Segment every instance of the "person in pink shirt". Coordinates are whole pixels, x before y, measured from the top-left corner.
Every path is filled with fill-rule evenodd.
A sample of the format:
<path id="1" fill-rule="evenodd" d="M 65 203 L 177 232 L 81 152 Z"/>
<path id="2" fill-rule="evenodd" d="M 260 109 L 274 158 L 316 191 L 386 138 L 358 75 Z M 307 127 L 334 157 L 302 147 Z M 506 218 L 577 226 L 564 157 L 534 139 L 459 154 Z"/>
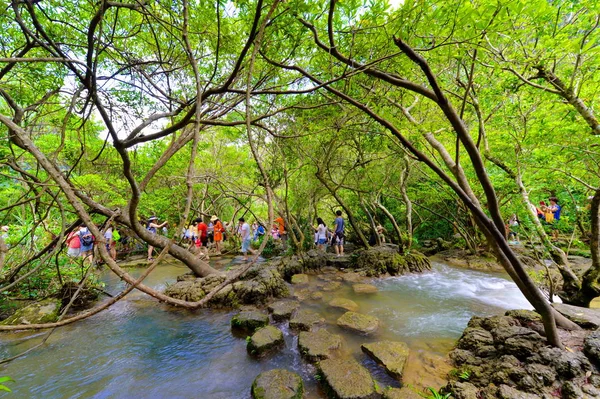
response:
<path id="1" fill-rule="evenodd" d="M 79 235 L 79 231 L 73 231 L 67 235 L 66 241 L 68 248 L 67 255 L 71 257 L 78 257 L 80 254 L 80 249 L 81 245 Z"/>

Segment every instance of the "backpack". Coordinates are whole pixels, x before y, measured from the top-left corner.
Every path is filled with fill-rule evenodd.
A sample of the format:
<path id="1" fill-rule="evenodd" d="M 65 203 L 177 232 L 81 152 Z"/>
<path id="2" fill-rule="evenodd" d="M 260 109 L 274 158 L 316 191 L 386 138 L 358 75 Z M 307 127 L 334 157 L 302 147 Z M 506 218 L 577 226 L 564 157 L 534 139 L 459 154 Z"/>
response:
<path id="1" fill-rule="evenodd" d="M 93 236 L 92 235 L 84 236 L 83 235 L 79 238 L 81 238 L 81 244 L 84 246 L 89 246 L 93 244 L 94 240 Z"/>
<path id="2" fill-rule="evenodd" d="M 116 230 L 114 230 L 112 234 L 112 238 L 115 242 L 119 241 L 121 237 L 118 231 Z"/>

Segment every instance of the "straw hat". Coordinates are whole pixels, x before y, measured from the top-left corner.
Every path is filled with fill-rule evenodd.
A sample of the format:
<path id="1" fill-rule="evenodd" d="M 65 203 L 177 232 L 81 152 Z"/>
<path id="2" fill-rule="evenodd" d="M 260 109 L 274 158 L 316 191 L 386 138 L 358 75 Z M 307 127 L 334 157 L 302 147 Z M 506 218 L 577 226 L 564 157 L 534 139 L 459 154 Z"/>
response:
<path id="1" fill-rule="evenodd" d="M 212 215 L 210 219 L 211 222 L 214 222 L 219 219 L 218 218 L 216 215 Z"/>

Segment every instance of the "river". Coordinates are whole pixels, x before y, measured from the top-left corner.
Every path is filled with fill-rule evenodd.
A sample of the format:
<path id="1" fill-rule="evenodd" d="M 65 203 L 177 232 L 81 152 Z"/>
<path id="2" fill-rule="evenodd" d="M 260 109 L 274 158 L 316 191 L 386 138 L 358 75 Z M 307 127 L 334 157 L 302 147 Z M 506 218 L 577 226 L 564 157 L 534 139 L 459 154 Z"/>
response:
<path id="1" fill-rule="evenodd" d="M 9 384 L 14 393 L 0 393 L 0 398 L 203 398 L 219 399 L 248 398 L 252 381 L 260 372 L 279 367 L 298 372 L 305 379 L 307 399 L 324 397 L 314 381 L 315 368 L 300 358 L 296 345 L 297 337 L 283 324 L 277 324 L 285 333 L 286 347 L 280 352 L 263 360 L 254 360 L 247 355 L 245 339 L 232 337 L 229 325 L 233 312 L 209 310 L 185 311 L 164 305 L 138 292 L 132 292 L 123 300 L 98 315 L 55 331 L 46 345 L 0 368 L 0 376 L 9 375 L 16 381 Z M 372 280 L 380 292 L 369 296 L 357 296 L 347 284 L 334 293 L 325 293 L 323 300 L 304 302 L 303 306 L 315 309 L 326 318 L 328 331 L 343 335 L 345 349 L 367 367 L 382 386 L 398 385 L 360 351 L 360 343 L 385 339 L 402 340 L 410 346 L 411 353 L 404 377 L 404 382 L 419 388 L 442 383 L 445 369 L 439 366 L 472 315 L 488 316 L 503 313 L 506 309 L 532 308 L 515 286 L 503 275 L 461 269 L 434 262 L 432 271 L 423 274 Z M 334 323 L 343 312 L 327 307 L 327 301 L 335 296 L 345 297 L 359 304 L 359 312 L 375 315 L 383 322 L 377 336 L 367 338 L 342 331 Z M 22 332 L 0 334 L 0 356 L 4 358 L 21 352 L 35 344 L 45 332 Z M 181 265 L 168 264 L 159 266 L 146 280 L 147 284 L 159 289 L 187 270 Z M 113 276 L 107 276 L 107 290 L 117 293 L 124 285 Z M 319 284 L 318 278 L 312 275 L 310 284 Z"/>

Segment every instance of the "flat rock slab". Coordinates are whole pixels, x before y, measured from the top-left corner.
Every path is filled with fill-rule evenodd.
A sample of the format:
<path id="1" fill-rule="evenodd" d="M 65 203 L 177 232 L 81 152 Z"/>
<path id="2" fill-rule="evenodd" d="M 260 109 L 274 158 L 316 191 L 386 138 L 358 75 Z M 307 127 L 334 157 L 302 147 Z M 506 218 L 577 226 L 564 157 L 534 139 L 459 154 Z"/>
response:
<path id="1" fill-rule="evenodd" d="M 289 319 L 293 313 L 299 306 L 299 302 L 295 301 L 277 301 L 268 306 L 268 310 L 271 312 L 272 316 L 275 321 L 279 321 Z"/>
<path id="2" fill-rule="evenodd" d="M 340 288 L 341 287 L 341 283 L 337 281 L 333 281 L 325 284 L 322 288 L 322 290 L 327 292 L 336 290 Z"/>
<path id="3" fill-rule="evenodd" d="M 342 309 L 348 311 L 354 311 L 358 310 L 358 304 L 357 304 L 353 301 L 349 299 L 343 298 L 335 298 L 329 302 L 329 306 L 336 308 Z"/>
<path id="4" fill-rule="evenodd" d="M 409 355 L 409 348 L 405 343 L 393 341 L 379 341 L 381 342 L 370 343 L 361 345 L 361 350 L 384 367 L 387 373 L 393 377 L 400 380 Z"/>
<path id="5" fill-rule="evenodd" d="M 232 329 L 236 330 L 240 330 L 251 334 L 257 329 L 268 325 L 269 319 L 267 315 L 258 311 L 243 311 L 235 315 L 231 320 L 231 325 Z"/>
<path id="6" fill-rule="evenodd" d="M 364 280 L 364 277 L 363 277 L 357 273 L 353 272 L 349 272 L 342 275 L 343 282 L 344 281 L 354 283 L 359 283 Z"/>
<path id="7" fill-rule="evenodd" d="M 595 309 L 585 308 L 559 303 L 555 303 L 551 305 L 560 313 L 575 323 L 585 328 L 596 329 L 600 328 L 600 309 Z"/>
<path id="8" fill-rule="evenodd" d="M 304 284 L 308 284 L 309 280 L 308 275 L 304 274 L 296 274 L 291 277 L 291 283 L 295 285 Z"/>
<path id="9" fill-rule="evenodd" d="M 342 343 L 342 338 L 338 335 L 329 333 L 326 329 L 321 329 L 315 332 L 300 332 L 298 342 L 298 344 L 301 354 L 311 361 L 316 361 L 326 359 L 331 357 L 332 351 L 339 349 Z"/>
<path id="10" fill-rule="evenodd" d="M 349 329 L 363 334 L 369 334 L 373 333 L 378 329 L 379 325 L 379 321 L 377 317 L 362 314 L 354 312 L 347 312 L 343 315 L 337 319 L 337 325 L 343 328 Z"/>
<path id="11" fill-rule="evenodd" d="M 257 330 L 250 338 L 247 345 L 247 350 L 250 355 L 259 357 L 264 355 L 274 349 L 281 347 L 284 342 L 283 332 L 274 326 L 267 326 Z"/>
<path id="12" fill-rule="evenodd" d="M 310 331 L 314 325 L 321 323 L 325 321 L 319 314 L 313 311 L 305 309 L 301 309 L 297 311 L 292 317 L 289 324 L 290 328 L 294 330 Z"/>
<path id="13" fill-rule="evenodd" d="M 373 399 L 378 397 L 373 379 L 367 369 L 351 358 L 345 359 L 328 359 L 321 361 L 318 365 L 320 375 L 322 376 L 321 381 L 327 394 L 327 397 L 337 399 Z"/>
<path id="14" fill-rule="evenodd" d="M 50 323 L 57 321 L 61 305 L 61 301 L 56 299 L 47 299 L 40 302 L 34 303 L 18 310 L 12 315 L 0 323 L 1 325 L 39 324 Z"/>
<path id="15" fill-rule="evenodd" d="M 355 293 L 358 294 L 373 294 L 378 292 L 378 288 L 376 286 L 369 284 L 354 284 L 352 287 Z"/>
<path id="16" fill-rule="evenodd" d="M 422 397 L 414 391 L 410 389 L 405 387 L 406 388 L 389 388 L 384 390 L 382 398 L 385 399 L 422 399 Z"/>
<path id="17" fill-rule="evenodd" d="M 275 369 L 259 374 L 253 382 L 251 391 L 253 399 L 302 399 L 303 393 L 303 381 L 299 375 L 284 369 Z"/>

